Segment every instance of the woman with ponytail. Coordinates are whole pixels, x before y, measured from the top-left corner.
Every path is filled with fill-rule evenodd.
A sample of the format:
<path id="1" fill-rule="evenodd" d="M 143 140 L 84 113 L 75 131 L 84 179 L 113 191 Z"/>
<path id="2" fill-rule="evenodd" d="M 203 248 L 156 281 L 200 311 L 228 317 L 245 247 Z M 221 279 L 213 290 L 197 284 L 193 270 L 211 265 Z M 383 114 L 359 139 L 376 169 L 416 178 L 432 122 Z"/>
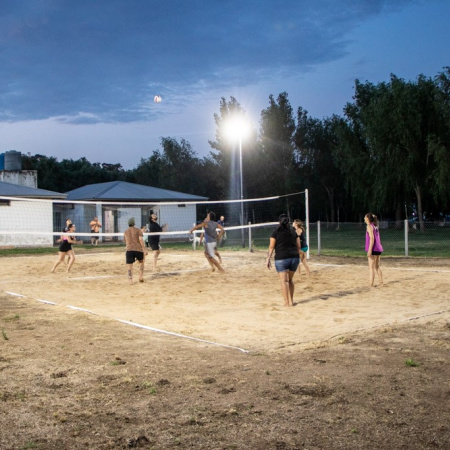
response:
<path id="1" fill-rule="evenodd" d="M 371 213 L 367 213 L 364 218 L 366 225 L 366 241 L 365 250 L 367 254 L 369 265 L 369 284 L 372 288 L 374 285 L 375 273 L 377 273 L 380 285 L 383 284 L 382 272 L 380 266 L 380 258 L 384 248 L 382 247 L 379 233 L 377 216 Z"/>
<path id="2" fill-rule="evenodd" d="M 267 260 L 266 264 L 269 270 L 271 267 L 271 258 L 274 251 L 275 253 L 275 267 L 280 279 L 282 293 L 284 300 L 284 306 L 293 306 L 294 286 L 293 277 L 299 265 L 300 259 L 299 255 L 300 251 L 300 238 L 290 225 L 289 218 L 286 214 L 282 214 L 279 218 L 279 227 L 271 234 Z"/>

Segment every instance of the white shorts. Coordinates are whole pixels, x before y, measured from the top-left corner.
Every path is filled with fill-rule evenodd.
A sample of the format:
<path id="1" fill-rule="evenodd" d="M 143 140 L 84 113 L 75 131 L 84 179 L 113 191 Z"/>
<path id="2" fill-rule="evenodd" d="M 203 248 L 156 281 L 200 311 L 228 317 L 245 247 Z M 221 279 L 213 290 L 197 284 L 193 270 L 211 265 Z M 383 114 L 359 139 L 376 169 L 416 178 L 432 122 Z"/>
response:
<path id="1" fill-rule="evenodd" d="M 214 257 L 215 255 L 216 246 L 216 242 L 208 242 L 210 243 L 205 243 L 205 251 L 210 257 Z"/>

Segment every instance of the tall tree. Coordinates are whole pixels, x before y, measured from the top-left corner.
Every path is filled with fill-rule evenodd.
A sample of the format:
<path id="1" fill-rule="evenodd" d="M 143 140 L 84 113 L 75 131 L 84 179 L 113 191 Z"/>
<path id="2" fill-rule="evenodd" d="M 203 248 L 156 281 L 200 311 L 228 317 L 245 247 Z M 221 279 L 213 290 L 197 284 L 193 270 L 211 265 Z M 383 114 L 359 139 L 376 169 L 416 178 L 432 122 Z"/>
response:
<path id="1" fill-rule="evenodd" d="M 199 174 L 201 167 L 201 163 L 199 159 L 189 143 L 182 138 L 179 143 L 175 138 L 166 137 L 161 139 L 161 144 L 163 148 L 162 156 L 163 166 L 163 177 L 162 184 L 168 189 L 194 194 L 198 192 L 200 179 Z"/>
<path id="2" fill-rule="evenodd" d="M 280 195 L 290 193 L 297 187 L 296 179 L 297 167 L 294 152 L 295 148 L 294 143 L 294 135 L 296 128 L 295 121 L 293 115 L 293 110 L 288 99 L 288 93 L 282 92 L 275 101 L 273 95 L 269 95 L 269 106 L 261 112 L 260 130 L 261 150 L 263 159 L 265 178 L 265 184 L 264 195 Z"/>
<path id="3" fill-rule="evenodd" d="M 58 192 L 66 192 L 85 185 L 121 179 L 125 178 L 125 173 L 120 164 L 109 164 L 91 163 L 84 157 L 77 160 L 65 159 L 58 163 L 57 158 L 39 155 L 22 155 L 22 165 L 25 170 L 38 170 L 38 187 L 44 189 L 52 190 Z"/>
<path id="4" fill-rule="evenodd" d="M 141 184 L 163 188 L 187 193 L 198 194 L 201 187 L 201 181 L 202 163 L 196 155 L 191 146 L 186 140 L 181 139 L 179 143 L 176 139 L 169 137 L 162 137 L 161 142 L 162 150 L 155 150 L 149 159 L 141 159 L 139 164 L 133 172 L 134 182 Z"/>
<path id="5" fill-rule="evenodd" d="M 429 137 L 429 147 L 430 153 L 437 163 L 434 168 L 431 174 L 430 179 L 431 186 L 435 202 L 442 205 L 442 209 L 450 207 L 450 191 L 448 187 L 450 178 L 450 67 L 446 67 L 444 71 L 439 74 L 435 77 L 435 81 L 437 88 L 437 94 L 435 99 L 436 107 L 438 114 L 441 119 L 435 126 L 439 127 L 435 135 Z"/>
<path id="6" fill-rule="evenodd" d="M 132 175 L 130 181 L 139 184 L 150 186 L 158 187 L 162 187 L 161 183 L 163 182 L 163 166 L 164 162 L 160 152 L 158 150 L 154 150 L 152 154 L 149 158 L 141 158 L 140 162 L 136 168 L 131 171 Z"/>
<path id="7" fill-rule="evenodd" d="M 343 183 L 341 175 L 334 158 L 334 152 L 337 145 L 337 137 L 335 131 L 335 122 L 340 120 L 336 117 L 321 120 L 308 117 L 307 112 L 300 107 L 298 110 L 297 121 L 297 127 L 294 138 L 296 146 L 296 152 L 297 160 L 302 166 L 303 173 L 313 187 L 317 186 L 321 190 L 315 193 L 315 198 L 318 199 L 321 191 L 325 193 L 326 202 L 328 205 L 326 217 L 332 222 L 336 222 L 337 201 L 342 190 Z"/>
<path id="8" fill-rule="evenodd" d="M 392 75 L 389 83 L 381 83 L 376 86 L 368 82 L 363 84 L 356 81 L 354 103 L 345 107 L 346 123 L 340 130 L 340 144 L 338 150 L 340 166 L 345 173 L 360 204 L 365 199 L 378 210 L 391 208 L 395 211 L 401 211 L 401 205 L 413 198 L 417 204 L 421 229 L 423 230 L 423 199 L 430 191 L 430 178 L 440 163 L 435 156 L 439 153 L 439 146 L 430 147 L 430 142 L 437 143 L 445 126 L 439 106 L 439 90 L 433 80 L 420 75 L 416 82 L 407 82 Z"/>

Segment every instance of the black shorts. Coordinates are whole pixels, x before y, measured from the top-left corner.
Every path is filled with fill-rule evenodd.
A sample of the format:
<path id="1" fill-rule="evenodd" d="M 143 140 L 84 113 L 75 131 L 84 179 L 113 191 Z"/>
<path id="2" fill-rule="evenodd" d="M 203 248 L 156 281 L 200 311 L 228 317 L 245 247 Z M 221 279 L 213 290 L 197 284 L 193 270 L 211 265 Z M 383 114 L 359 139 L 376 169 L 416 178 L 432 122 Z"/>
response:
<path id="1" fill-rule="evenodd" d="M 383 253 L 379 251 L 372 251 L 372 255 L 375 256 L 381 255 Z"/>
<path id="2" fill-rule="evenodd" d="M 154 251 L 156 251 L 160 249 L 159 242 L 149 242 L 149 244 L 150 248 Z"/>
<path id="3" fill-rule="evenodd" d="M 126 264 L 133 264 L 136 260 L 140 262 L 142 262 L 144 259 L 144 254 L 143 252 L 135 251 L 126 251 Z"/>

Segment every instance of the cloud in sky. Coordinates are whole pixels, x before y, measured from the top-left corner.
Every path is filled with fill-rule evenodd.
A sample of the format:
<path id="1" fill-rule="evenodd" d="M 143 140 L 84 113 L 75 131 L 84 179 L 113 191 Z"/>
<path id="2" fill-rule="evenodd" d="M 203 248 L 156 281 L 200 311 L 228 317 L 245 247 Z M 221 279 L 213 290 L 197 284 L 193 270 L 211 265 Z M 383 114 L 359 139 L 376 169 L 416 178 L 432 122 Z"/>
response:
<path id="1" fill-rule="evenodd" d="M 248 110 L 267 106 L 268 95 L 287 91 L 291 98 L 314 105 L 327 113 L 338 104 L 343 108 L 342 97 L 349 101 L 354 78 L 372 75 L 389 61 L 408 59 L 416 63 L 427 55 L 427 47 L 416 53 L 403 42 L 401 50 L 408 55 L 395 53 L 397 37 L 414 32 L 401 14 L 406 10 L 420 16 L 417 9 L 435 5 L 448 12 L 445 0 L 231 0 L 219 1 L 189 0 L 1 0 L 0 5 L 0 135 L 8 147 L 33 153 L 46 151 L 49 156 L 77 157 L 86 156 L 82 151 L 102 150 L 102 142 L 107 142 L 108 148 L 97 160 L 115 162 L 124 151 L 134 155 L 133 165 L 146 150 L 162 136 L 184 137 L 207 148 L 207 141 L 214 138 L 213 113 L 218 111 L 220 97 L 234 96 Z M 24 137 L 32 132 L 34 141 L 43 141 L 41 146 L 27 144 Z M 420 32 L 433 29 L 419 22 L 412 24 Z M 156 106 L 152 98 L 158 93 L 164 101 Z M 384 79 L 398 67 L 385 69 Z M 428 65 L 413 76 L 429 69 Z M 406 33 L 398 33 L 403 26 Z"/>
<path id="2" fill-rule="evenodd" d="M 387 9 L 396 9 L 409 2 L 405 0 L 384 1 L 380 0 L 314 1 L 292 0 L 281 2 L 271 0 L 208 2 L 202 0 L 154 1 L 130 0 L 86 1 L 44 0 L 18 1 L 3 0 L 1 4 L 0 33 L 1 56 L 0 75 L 2 82 L 0 119 L 10 121 L 55 118 L 75 123 L 123 122 L 151 120 L 156 111 L 148 106 L 156 93 L 171 95 L 176 104 L 189 93 L 200 89 L 252 84 L 270 78 L 304 71 L 313 65 L 337 59 L 346 54 L 346 33 L 362 21 Z"/>

